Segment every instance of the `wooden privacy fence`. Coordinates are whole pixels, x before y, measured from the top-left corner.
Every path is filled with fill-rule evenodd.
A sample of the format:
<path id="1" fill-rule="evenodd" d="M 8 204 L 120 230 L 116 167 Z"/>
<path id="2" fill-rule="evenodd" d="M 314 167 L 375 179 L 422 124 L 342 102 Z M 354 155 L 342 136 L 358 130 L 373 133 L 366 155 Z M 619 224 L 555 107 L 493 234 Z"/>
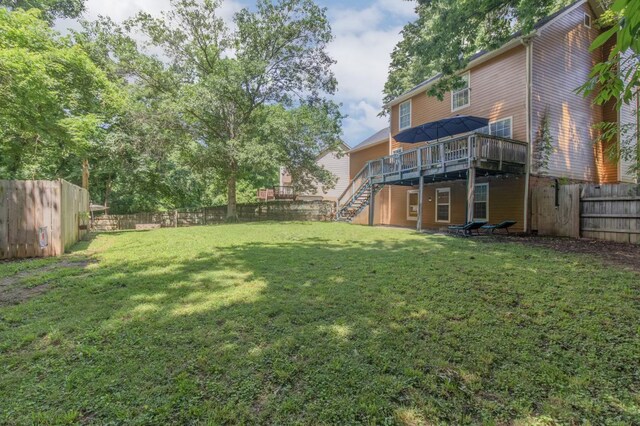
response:
<path id="1" fill-rule="evenodd" d="M 640 244 L 640 185 L 622 184 L 615 185 L 585 185 L 581 193 L 580 225 L 582 236 L 588 238 L 601 239 L 620 242 Z"/>
<path id="2" fill-rule="evenodd" d="M 34 180 L 25 181 L 11 180 L 0 180 L 0 259 L 58 256 L 80 239 L 87 231 L 89 215 L 89 195 L 86 190 L 63 180 L 54 181 Z"/>
<path id="3" fill-rule="evenodd" d="M 116 215 L 104 215 L 94 217 L 91 228 L 95 231 L 112 231 L 138 229 L 146 229 L 154 225 L 162 227 L 178 227 L 219 224 L 225 223 L 227 206 L 217 206 L 197 209 L 178 210 L 163 212 L 143 213 Z M 333 219 L 335 214 L 335 203 L 330 201 L 272 201 L 267 203 L 241 204 L 237 206 L 239 222 L 268 221 L 328 221 Z"/>
<path id="4" fill-rule="evenodd" d="M 532 229 L 542 235 L 568 236 L 576 238 L 581 237 L 639 244 L 640 240 L 640 185 L 628 184 L 573 184 L 542 187 L 535 187 L 532 191 Z"/>

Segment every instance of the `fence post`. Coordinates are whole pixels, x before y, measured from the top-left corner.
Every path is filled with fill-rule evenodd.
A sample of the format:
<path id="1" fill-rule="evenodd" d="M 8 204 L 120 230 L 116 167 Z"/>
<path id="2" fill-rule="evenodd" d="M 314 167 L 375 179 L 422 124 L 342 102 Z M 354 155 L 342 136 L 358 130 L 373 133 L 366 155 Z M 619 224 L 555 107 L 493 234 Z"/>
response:
<path id="1" fill-rule="evenodd" d="M 178 209 L 174 210 L 174 227 L 177 228 L 178 226 L 178 210 L 176 210 Z"/>

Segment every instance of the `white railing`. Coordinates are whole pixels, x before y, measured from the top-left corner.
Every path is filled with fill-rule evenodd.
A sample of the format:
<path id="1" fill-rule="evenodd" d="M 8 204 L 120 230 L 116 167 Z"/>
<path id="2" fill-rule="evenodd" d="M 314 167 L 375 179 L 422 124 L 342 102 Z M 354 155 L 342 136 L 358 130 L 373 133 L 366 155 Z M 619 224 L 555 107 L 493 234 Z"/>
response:
<path id="1" fill-rule="evenodd" d="M 501 169 L 503 163 L 522 165 L 526 164 L 528 148 L 526 143 L 510 139 L 477 133 L 471 135 L 430 144 L 414 149 L 383 157 L 367 162 L 350 183 L 348 187 L 338 199 L 338 208 L 354 200 L 359 194 L 370 179 L 382 179 L 391 177 L 395 175 L 401 176 L 408 173 L 425 171 L 425 174 L 437 174 L 451 164 L 460 164 L 469 163 L 474 160 L 486 160 L 498 162 Z"/>

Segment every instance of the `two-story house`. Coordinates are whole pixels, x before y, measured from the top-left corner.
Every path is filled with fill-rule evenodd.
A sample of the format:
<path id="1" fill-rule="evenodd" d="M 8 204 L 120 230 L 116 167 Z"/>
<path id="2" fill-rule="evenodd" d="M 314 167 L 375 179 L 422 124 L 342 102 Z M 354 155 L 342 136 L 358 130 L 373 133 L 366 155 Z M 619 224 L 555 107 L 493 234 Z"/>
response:
<path id="1" fill-rule="evenodd" d="M 593 65 L 602 59 L 612 45 L 590 52 L 591 42 L 602 32 L 594 25 L 598 10 L 588 0 L 580 0 L 537 23 L 533 32 L 524 36 L 518 34 L 496 50 L 475 55 L 461 74 L 465 87 L 446 94 L 442 101 L 425 93 L 439 76 L 427 80 L 393 100 L 386 106 L 390 112 L 390 128 L 388 133 L 378 133 L 351 150 L 350 185 L 339 200 L 339 216 L 354 222 L 436 229 L 473 220 L 498 223 L 504 220 L 515 220 L 517 231 L 530 231 L 530 191 L 536 185 L 549 185 L 560 181 L 613 183 L 637 181 L 625 161 L 611 161 L 600 144 L 594 143 L 597 136 L 594 125 L 602 121 L 626 121 L 639 119 L 628 107 L 618 111 L 611 105 L 599 106 L 592 104 L 592 100 L 576 93 L 576 89 L 586 81 Z M 486 118 L 488 125 L 475 131 L 421 143 L 399 143 L 395 138 L 402 133 L 422 125 L 458 115 Z M 543 130 L 551 137 L 543 148 L 540 135 Z M 543 167 L 535 160 L 542 155 L 545 159 Z"/>

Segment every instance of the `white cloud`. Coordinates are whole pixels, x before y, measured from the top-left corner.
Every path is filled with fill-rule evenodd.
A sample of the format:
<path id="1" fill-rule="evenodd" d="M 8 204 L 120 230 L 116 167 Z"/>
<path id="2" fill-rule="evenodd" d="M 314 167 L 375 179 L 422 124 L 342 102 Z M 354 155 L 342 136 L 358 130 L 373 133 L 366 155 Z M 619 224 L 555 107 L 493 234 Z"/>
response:
<path id="1" fill-rule="evenodd" d="M 338 83 L 338 101 L 343 103 L 343 112 L 350 116 L 343 122 L 343 137 L 348 144 L 354 145 L 387 125 L 387 118 L 376 117 L 382 108 L 383 87 L 386 81 L 391 52 L 401 38 L 400 32 L 404 24 L 413 18 L 415 3 L 411 1 L 387 0 L 377 0 L 366 8 L 341 8 L 329 9 L 329 15 L 335 39 L 329 47 L 329 53 L 337 62 L 334 69 Z"/>
<path id="2" fill-rule="evenodd" d="M 358 102 L 345 103 L 343 107 L 348 116 L 343 122 L 343 137 L 352 147 L 375 132 L 388 126 L 388 117 L 378 117 L 381 107 L 379 103 L 372 103 L 362 100 Z"/>
<path id="3" fill-rule="evenodd" d="M 169 0 L 86 0 L 84 19 L 90 20 L 94 20 L 101 16 L 109 17 L 118 23 L 132 17 L 141 11 L 149 13 L 154 16 L 160 16 L 161 12 L 169 10 L 171 5 Z M 220 16 L 230 25 L 233 19 L 233 15 L 243 7 L 242 3 L 237 0 L 225 0 L 218 11 Z M 77 21 L 68 19 L 62 19 L 56 22 L 56 28 L 62 31 L 69 28 L 76 29 L 80 29 L 80 25 Z"/>

